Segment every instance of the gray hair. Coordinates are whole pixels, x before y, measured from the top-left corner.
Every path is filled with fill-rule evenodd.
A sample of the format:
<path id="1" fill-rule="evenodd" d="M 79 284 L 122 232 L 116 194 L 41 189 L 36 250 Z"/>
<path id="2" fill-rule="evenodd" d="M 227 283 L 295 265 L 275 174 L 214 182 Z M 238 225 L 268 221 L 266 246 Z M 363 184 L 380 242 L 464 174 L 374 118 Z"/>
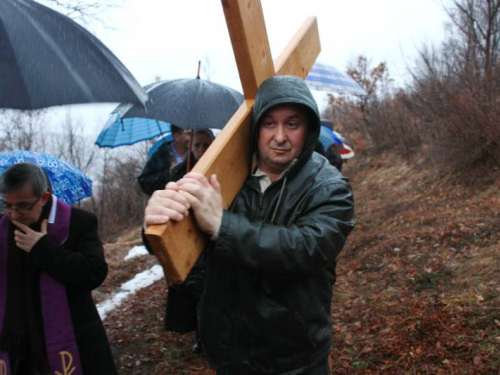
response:
<path id="1" fill-rule="evenodd" d="M 37 165 L 29 163 L 17 163 L 8 168 L 0 177 L 0 194 L 7 194 L 21 189 L 27 186 L 31 186 L 33 190 L 34 196 L 41 197 L 44 192 L 48 191 L 49 187 L 47 176 L 44 170 Z"/>

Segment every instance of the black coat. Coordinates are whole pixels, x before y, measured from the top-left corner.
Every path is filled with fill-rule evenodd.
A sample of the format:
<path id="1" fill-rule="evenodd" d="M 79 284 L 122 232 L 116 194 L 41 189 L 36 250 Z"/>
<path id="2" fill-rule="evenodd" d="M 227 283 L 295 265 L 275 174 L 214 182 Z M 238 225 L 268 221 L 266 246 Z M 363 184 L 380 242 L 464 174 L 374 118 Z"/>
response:
<path id="1" fill-rule="evenodd" d="M 180 163 L 179 163 L 171 168 L 170 173 L 170 181 L 174 181 L 175 182 L 179 180 L 187 173 L 187 169 L 188 157 L 187 157 Z M 194 161 L 194 156 L 191 152 L 191 164 L 192 162 L 191 169 L 192 169 L 196 163 L 195 159 Z"/>
<path id="2" fill-rule="evenodd" d="M 165 186 L 171 179 L 170 174 L 170 170 L 173 165 L 175 165 L 175 159 L 171 149 L 171 142 L 164 142 L 148 160 L 137 179 L 141 189 L 144 193 L 150 196 L 157 190 L 161 190 L 165 188 Z"/>
<path id="3" fill-rule="evenodd" d="M 327 357 L 332 343 L 330 309 L 335 278 L 335 260 L 353 226 L 353 197 L 349 185 L 337 170 L 330 165 L 326 159 L 316 154 L 294 178 L 276 181 L 262 195 L 256 178 L 249 177 L 229 211 L 224 211 L 219 237 L 214 247 L 208 254 L 205 275 L 205 288 L 199 309 L 200 332 L 206 355 L 213 366 L 222 374 L 281 374 L 311 365 Z M 279 196 L 284 183 L 284 191 Z"/>
<path id="4" fill-rule="evenodd" d="M 100 286 L 107 276 L 108 268 L 104 256 L 103 248 L 98 235 L 98 224 L 95 215 L 77 208 L 71 208 L 71 219 L 69 236 L 66 242 L 61 246 L 55 244 L 49 236 L 42 237 L 35 245 L 29 254 L 30 258 L 39 270 L 48 274 L 56 280 L 66 286 L 68 301 L 84 375 L 111 375 L 117 373 L 109 344 L 102 323 L 91 294 L 92 290 Z"/>

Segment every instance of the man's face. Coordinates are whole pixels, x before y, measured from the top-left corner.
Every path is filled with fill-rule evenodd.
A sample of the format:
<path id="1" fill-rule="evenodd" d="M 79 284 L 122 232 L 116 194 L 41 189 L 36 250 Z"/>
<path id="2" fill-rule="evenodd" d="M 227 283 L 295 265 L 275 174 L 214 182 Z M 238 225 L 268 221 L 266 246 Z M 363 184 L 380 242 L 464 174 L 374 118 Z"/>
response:
<path id="1" fill-rule="evenodd" d="M 196 160 L 199 160 L 201 157 L 212 143 L 212 139 L 209 134 L 203 133 L 198 133 L 193 136 L 192 151 Z"/>
<path id="2" fill-rule="evenodd" d="M 262 118 L 260 124 L 258 142 L 258 148 L 259 166 L 264 172 L 274 174 L 281 174 L 290 164 L 293 160 L 298 158 L 302 151 L 307 135 L 307 117 L 305 112 L 300 106 L 292 104 L 284 104 L 271 108 Z"/>
<path id="3" fill-rule="evenodd" d="M 26 186 L 15 192 L 2 194 L 3 203 L 6 207 L 6 213 L 10 221 L 15 221 L 14 220 L 26 225 L 30 225 L 36 222 L 40 217 L 42 210 L 50 195 L 48 192 L 43 193 L 41 197 L 34 195 L 33 190 L 31 186 Z"/>
<path id="4" fill-rule="evenodd" d="M 189 131 L 183 130 L 183 131 L 175 133 L 174 138 L 175 142 L 179 144 L 183 149 L 188 149 L 191 135 L 191 131 Z"/>

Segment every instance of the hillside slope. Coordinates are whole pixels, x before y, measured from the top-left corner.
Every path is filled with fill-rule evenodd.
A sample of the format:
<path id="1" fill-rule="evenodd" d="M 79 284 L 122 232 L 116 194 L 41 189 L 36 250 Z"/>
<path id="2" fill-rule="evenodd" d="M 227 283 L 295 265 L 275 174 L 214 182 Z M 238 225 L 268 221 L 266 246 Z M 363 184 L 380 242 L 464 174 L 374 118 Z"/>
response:
<path id="1" fill-rule="evenodd" d="M 333 305 L 334 331 L 336 343 L 332 356 L 335 374 L 353 373 L 366 374 L 498 374 L 500 363 L 500 182 L 498 170 L 492 171 L 487 178 L 466 186 L 455 181 L 452 176 L 438 177 L 432 168 L 395 162 L 391 156 L 357 158 L 344 172 L 350 176 L 356 197 L 357 226 L 349 238 L 349 243 L 339 260 L 335 300 Z"/>
<path id="2" fill-rule="evenodd" d="M 500 374 L 500 173 L 497 169 L 481 181 L 476 181 L 473 188 L 458 183 L 450 176 L 437 178 L 432 168 L 395 162 L 390 156 L 369 157 L 359 155 L 348 162 L 343 173 L 350 177 L 355 192 L 357 225 L 338 261 L 338 277 L 332 309 L 335 345 L 331 355 L 333 374 Z M 190 352 L 193 335 L 177 335 L 164 332 L 163 326 L 166 286 L 162 280 L 132 296 L 106 318 L 105 323 L 121 374 L 213 374 L 203 357 Z M 110 276 L 96 294 L 97 300 L 102 300 L 135 274 L 156 264 L 154 258 L 146 256 L 128 261 L 121 260 L 132 244 L 139 243 L 139 231 L 134 231 L 116 243 L 107 245 L 111 268 Z"/>

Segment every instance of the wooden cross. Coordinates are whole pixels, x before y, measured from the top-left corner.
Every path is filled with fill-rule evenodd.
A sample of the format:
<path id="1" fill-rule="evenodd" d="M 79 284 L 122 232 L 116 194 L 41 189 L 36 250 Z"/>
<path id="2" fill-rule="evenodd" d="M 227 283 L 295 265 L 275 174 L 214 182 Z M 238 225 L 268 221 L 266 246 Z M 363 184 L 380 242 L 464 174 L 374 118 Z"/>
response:
<path id="1" fill-rule="evenodd" d="M 274 75 L 295 75 L 305 79 L 320 51 L 319 35 L 315 17 L 308 18 L 279 57 L 273 63 L 260 0 L 222 0 L 223 7 L 243 89 L 245 100 L 194 168 L 193 171 L 201 173 L 208 177 L 213 174 L 217 175 L 222 188 L 224 209 L 228 208 L 250 173 L 250 128 L 251 112 L 258 87 L 266 79 Z M 209 239 L 197 226 L 192 213 L 181 222 L 171 222 L 165 225 L 150 226 L 146 231 L 147 238 L 164 270 L 168 281 L 175 284 L 182 284 Z"/>

